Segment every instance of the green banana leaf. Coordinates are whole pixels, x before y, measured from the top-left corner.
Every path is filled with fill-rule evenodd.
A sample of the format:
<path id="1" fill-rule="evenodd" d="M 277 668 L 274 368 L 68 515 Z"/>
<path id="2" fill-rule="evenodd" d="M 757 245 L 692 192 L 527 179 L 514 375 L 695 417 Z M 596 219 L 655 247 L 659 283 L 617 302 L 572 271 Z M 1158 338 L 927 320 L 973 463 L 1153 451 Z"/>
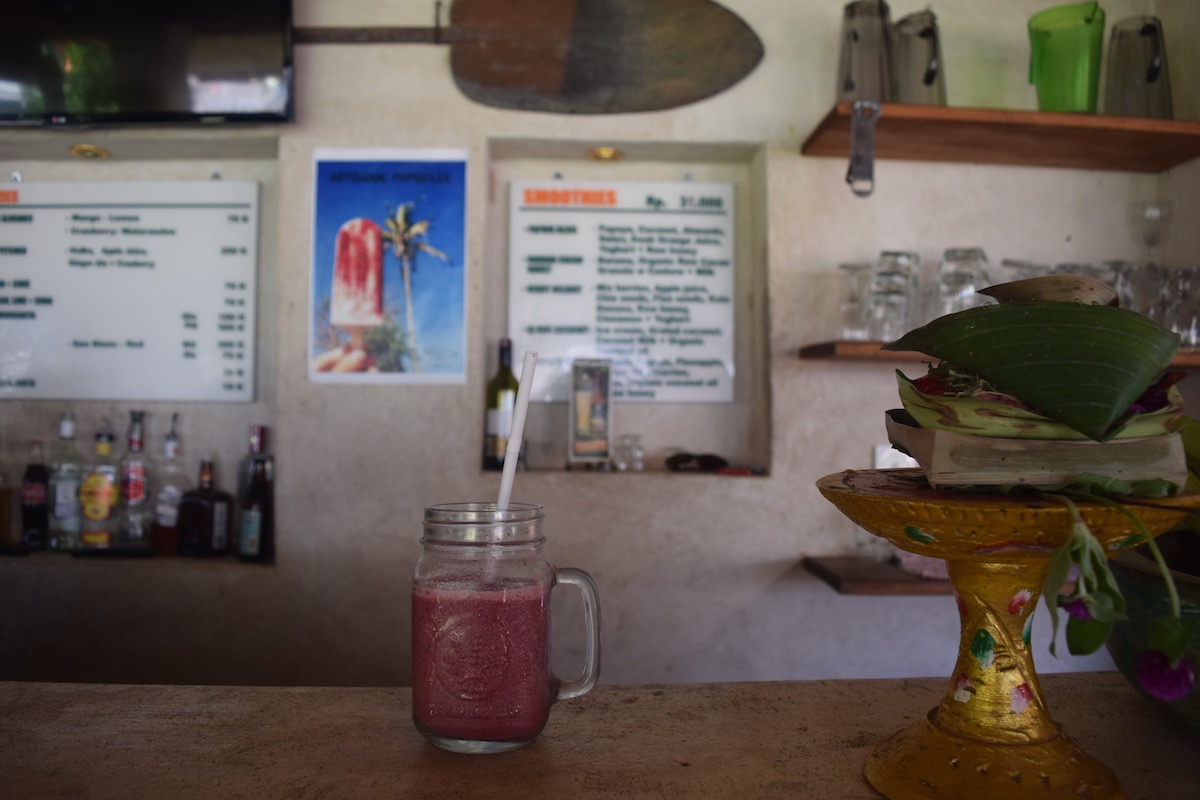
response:
<path id="1" fill-rule="evenodd" d="M 1107 441 L 1123 426 L 1129 407 L 1169 365 L 1178 348 L 1178 336 L 1138 313 L 1114 306 L 1042 300 L 1027 300 L 975 307 L 936 319 L 883 346 L 885 350 L 920 352 L 978 374 L 999 389 L 1018 398 L 1047 417 L 1061 422 L 1096 441 Z"/>

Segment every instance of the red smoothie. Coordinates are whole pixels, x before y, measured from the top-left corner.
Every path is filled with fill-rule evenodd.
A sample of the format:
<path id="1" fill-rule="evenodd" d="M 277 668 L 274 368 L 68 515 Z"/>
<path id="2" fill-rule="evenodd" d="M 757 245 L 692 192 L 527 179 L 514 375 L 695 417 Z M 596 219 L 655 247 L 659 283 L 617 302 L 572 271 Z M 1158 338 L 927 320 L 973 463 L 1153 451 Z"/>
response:
<path id="1" fill-rule="evenodd" d="M 427 735 L 453 739 L 506 742 L 526 741 L 535 737 L 545 725 L 555 688 L 549 665 L 548 610 L 541 586 L 534 585 L 492 590 L 435 589 L 417 585 L 413 593 L 413 714 L 416 727 Z"/>

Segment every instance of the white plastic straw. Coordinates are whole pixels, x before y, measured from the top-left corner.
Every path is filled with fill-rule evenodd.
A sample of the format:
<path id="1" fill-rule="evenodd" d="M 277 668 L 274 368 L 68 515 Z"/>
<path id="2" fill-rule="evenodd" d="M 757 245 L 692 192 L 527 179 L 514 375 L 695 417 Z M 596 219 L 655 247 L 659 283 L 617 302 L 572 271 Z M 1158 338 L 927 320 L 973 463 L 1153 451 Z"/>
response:
<path id="1" fill-rule="evenodd" d="M 514 478 L 523 438 L 523 431 L 528 408 L 529 394 L 536 366 L 537 352 L 527 350 L 524 354 L 522 369 L 514 409 L 511 430 L 507 444 L 497 505 L 498 510 L 508 510 Z"/>

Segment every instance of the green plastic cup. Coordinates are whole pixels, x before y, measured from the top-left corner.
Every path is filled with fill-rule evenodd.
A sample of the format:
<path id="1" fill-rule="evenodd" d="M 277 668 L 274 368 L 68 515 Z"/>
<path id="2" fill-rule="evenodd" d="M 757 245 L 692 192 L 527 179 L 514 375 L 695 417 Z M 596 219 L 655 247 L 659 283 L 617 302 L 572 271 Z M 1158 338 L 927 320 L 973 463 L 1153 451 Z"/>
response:
<path id="1" fill-rule="evenodd" d="M 1030 75 L 1028 81 L 1036 87 L 1039 111 L 1095 113 L 1096 109 L 1105 18 L 1105 13 L 1096 2 L 1081 2 L 1051 7 L 1032 16 L 1028 25 L 1031 44 Z"/>

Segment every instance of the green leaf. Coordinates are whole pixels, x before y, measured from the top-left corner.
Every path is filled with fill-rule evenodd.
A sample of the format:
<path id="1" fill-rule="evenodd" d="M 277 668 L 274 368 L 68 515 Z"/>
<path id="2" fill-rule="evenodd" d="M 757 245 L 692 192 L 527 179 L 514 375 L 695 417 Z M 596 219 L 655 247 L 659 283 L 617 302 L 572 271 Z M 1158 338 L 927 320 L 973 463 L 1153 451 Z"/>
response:
<path id="1" fill-rule="evenodd" d="M 1058 614 L 1057 599 L 1064 583 L 1067 579 L 1072 561 L 1070 549 L 1066 544 L 1053 551 L 1050 559 L 1042 592 L 1052 626 L 1049 650 L 1057 658 L 1056 649 L 1058 626 Z"/>
<path id="2" fill-rule="evenodd" d="M 1105 642 L 1113 624 L 1094 620 L 1084 620 L 1072 617 L 1068 621 L 1066 627 L 1066 639 L 1069 652 L 1073 655 L 1088 655 L 1097 651 Z"/>
<path id="3" fill-rule="evenodd" d="M 1149 649 L 1159 650 L 1167 657 L 1172 667 L 1176 666 L 1180 657 L 1184 654 L 1197 627 L 1197 620 L 1185 620 L 1174 618 L 1152 618 L 1148 638 Z"/>
<path id="4" fill-rule="evenodd" d="M 1093 494 L 1102 494 L 1118 496 L 1127 496 L 1133 492 L 1133 485 L 1126 481 L 1113 477 L 1103 476 L 1091 473 L 1080 473 L 1075 476 L 1075 481 L 1073 485 L 1077 485 L 1083 491 Z"/>
<path id="5" fill-rule="evenodd" d="M 1178 336 L 1151 320 L 1130 310 L 1111 306 L 1037 300 L 981 306 L 938 318 L 884 346 L 884 350 L 920 352 L 976 373 L 1004 391 L 1023 400 L 1045 416 L 1061 422 L 1100 442 L 1112 437 L 1131 405 L 1170 363 L 1178 347 Z"/>
<path id="6" fill-rule="evenodd" d="M 1140 498 L 1163 498 L 1178 495 L 1180 488 L 1177 483 L 1161 478 L 1156 478 L 1135 482 L 1132 486 L 1132 496 Z"/>

